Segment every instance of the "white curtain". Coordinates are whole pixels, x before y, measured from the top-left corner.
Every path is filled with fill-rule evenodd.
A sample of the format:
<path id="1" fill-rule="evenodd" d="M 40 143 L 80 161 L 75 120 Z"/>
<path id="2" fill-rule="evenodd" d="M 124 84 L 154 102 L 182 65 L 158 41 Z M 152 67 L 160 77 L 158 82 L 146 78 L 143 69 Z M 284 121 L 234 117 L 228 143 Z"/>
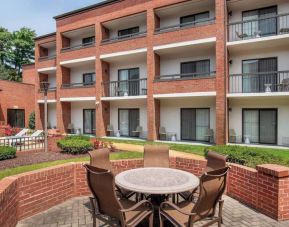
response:
<path id="1" fill-rule="evenodd" d="M 210 118 L 209 114 L 210 114 L 208 109 L 197 109 L 196 112 L 196 140 L 199 141 L 204 141 L 208 138 L 205 137 L 206 133 L 206 131 L 209 127 L 209 118 Z"/>
<path id="2" fill-rule="evenodd" d="M 259 114 L 258 110 L 245 110 L 244 112 L 243 121 L 244 119 L 243 126 L 243 130 L 244 130 L 243 134 L 244 136 L 249 138 L 251 143 L 258 143 L 259 141 Z"/>
<path id="3" fill-rule="evenodd" d="M 129 111 L 127 110 L 120 110 L 119 113 L 119 126 L 120 134 L 123 136 L 129 136 Z"/>
<path id="4" fill-rule="evenodd" d="M 124 94 L 124 93 L 128 92 L 128 86 L 129 74 L 129 70 L 120 70 L 119 73 L 119 85 L 118 87 L 120 95 L 123 96 Z"/>

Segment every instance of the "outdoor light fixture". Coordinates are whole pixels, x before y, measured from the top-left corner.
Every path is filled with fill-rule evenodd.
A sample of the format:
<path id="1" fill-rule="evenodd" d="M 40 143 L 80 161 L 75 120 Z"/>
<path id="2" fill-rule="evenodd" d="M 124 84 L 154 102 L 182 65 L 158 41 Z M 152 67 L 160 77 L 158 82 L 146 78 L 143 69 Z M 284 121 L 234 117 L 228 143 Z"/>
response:
<path id="1" fill-rule="evenodd" d="M 47 112 L 47 95 L 49 87 L 49 83 L 48 81 L 44 81 L 40 83 L 40 85 L 41 89 L 44 91 L 44 137 L 45 135 L 44 142 L 44 148 L 45 152 L 48 152 L 48 144 L 47 146 L 48 142 L 47 140 L 48 134 L 47 125 L 48 121 L 47 116 L 48 115 Z"/>

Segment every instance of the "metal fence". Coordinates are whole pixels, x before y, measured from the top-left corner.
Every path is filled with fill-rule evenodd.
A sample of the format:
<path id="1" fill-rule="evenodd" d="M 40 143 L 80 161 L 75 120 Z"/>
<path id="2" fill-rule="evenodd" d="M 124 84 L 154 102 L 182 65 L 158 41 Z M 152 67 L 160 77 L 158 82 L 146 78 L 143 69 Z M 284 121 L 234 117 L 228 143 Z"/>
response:
<path id="1" fill-rule="evenodd" d="M 71 46 L 65 47 L 61 49 L 62 52 L 74 50 L 85 48 L 87 48 L 95 46 L 95 41 L 92 42 L 83 44 Z"/>
<path id="2" fill-rule="evenodd" d="M 125 80 L 121 81 L 112 81 L 103 83 L 103 87 L 104 97 L 113 97 L 130 96 L 134 96 L 147 95 L 147 80 L 146 78 L 144 79 Z"/>
<path id="3" fill-rule="evenodd" d="M 103 39 L 102 42 L 103 43 L 115 42 L 116 41 L 129 39 L 133 38 L 142 37 L 146 36 L 147 32 L 148 31 L 141 31 L 143 32 L 139 32 L 125 35 L 112 37 L 111 38 Z"/>
<path id="4" fill-rule="evenodd" d="M 91 87 L 95 85 L 95 82 L 85 82 L 83 83 L 76 83 L 62 84 L 61 88 L 72 88 L 87 87 Z"/>
<path id="5" fill-rule="evenodd" d="M 263 37 L 277 35 L 288 34 L 289 32 L 289 14 L 281 14 L 272 17 L 268 17 L 250 20 L 241 21 L 239 22 L 231 23 L 228 25 L 229 33 L 229 38 L 228 36 L 229 41 L 236 41 Z"/>
<path id="6" fill-rule="evenodd" d="M 0 146 L 8 146 L 15 147 L 17 151 L 32 150 L 44 149 L 44 136 L 35 136 L 37 137 L 29 136 L 25 136 L 23 137 L 8 137 L 0 138 Z"/>
<path id="7" fill-rule="evenodd" d="M 212 72 L 198 73 L 188 73 L 178 74 L 164 75 L 156 76 L 155 81 L 159 82 L 160 81 L 165 81 L 178 80 L 182 80 L 197 79 L 202 78 L 215 77 L 216 72 L 214 71 L 210 71 Z"/>
<path id="8" fill-rule="evenodd" d="M 238 74 L 230 75 L 229 84 L 230 90 L 229 88 L 230 93 L 249 93 L 272 92 L 289 92 L 289 71 L 281 71 L 277 72 L 270 72 L 254 73 L 250 73 Z"/>

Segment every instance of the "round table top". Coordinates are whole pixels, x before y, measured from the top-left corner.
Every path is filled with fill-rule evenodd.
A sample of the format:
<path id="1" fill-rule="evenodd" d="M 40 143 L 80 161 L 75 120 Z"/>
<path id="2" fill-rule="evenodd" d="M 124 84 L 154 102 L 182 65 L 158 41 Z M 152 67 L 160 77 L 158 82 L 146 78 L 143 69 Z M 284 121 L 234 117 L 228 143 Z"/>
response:
<path id="1" fill-rule="evenodd" d="M 184 171 L 175 169 L 167 168 L 157 168 L 141 168 L 128 170 L 123 172 L 119 174 L 115 177 L 115 183 L 120 187 L 126 189 L 130 191 L 143 193 L 148 194 L 171 194 L 178 193 L 191 190 L 195 188 L 199 185 L 199 178 L 192 174 Z"/>

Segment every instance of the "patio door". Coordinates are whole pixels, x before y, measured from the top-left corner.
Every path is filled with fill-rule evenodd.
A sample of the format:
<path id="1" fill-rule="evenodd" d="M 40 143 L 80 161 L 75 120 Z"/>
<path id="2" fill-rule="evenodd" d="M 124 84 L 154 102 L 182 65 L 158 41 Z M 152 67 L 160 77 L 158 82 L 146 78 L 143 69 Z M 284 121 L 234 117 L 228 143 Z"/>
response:
<path id="1" fill-rule="evenodd" d="M 243 112 L 243 142 L 245 142 L 245 137 L 249 138 L 251 143 L 270 144 L 277 144 L 277 110 L 275 109 L 244 109 Z"/>
<path id="2" fill-rule="evenodd" d="M 118 71 L 119 89 L 120 96 L 122 96 L 125 94 L 129 95 L 130 96 L 134 96 L 139 95 L 139 68 L 133 68 L 129 69 L 122 69 Z"/>
<path id="3" fill-rule="evenodd" d="M 7 123 L 12 127 L 20 128 L 24 128 L 25 126 L 25 110 L 21 109 L 8 109 L 7 112 Z"/>
<path id="4" fill-rule="evenodd" d="M 132 137 L 137 136 L 132 132 L 136 130 L 137 126 L 139 126 L 139 109 L 119 109 L 119 118 L 118 116 L 119 122 L 118 120 L 119 124 L 120 135 L 123 136 Z"/>
<path id="5" fill-rule="evenodd" d="M 96 130 L 95 113 L 95 109 L 84 109 L 83 112 L 83 133 L 86 134 L 95 134 Z"/>
<path id="6" fill-rule="evenodd" d="M 272 57 L 274 58 L 253 59 L 247 60 L 243 60 L 242 64 L 243 76 L 243 92 L 246 93 L 265 92 L 265 84 L 271 84 L 271 91 L 275 91 L 277 82 L 278 61 L 276 57 Z"/>
<path id="7" fill-rule="evenodd" d="M 182 110 L 181 108 L 181 140 L 198 141 L 208 141 L 208 139 L 205 135 L 207 130 L 210 126 L 210 111 L 208 108 L 204 109 L 187 108 L 183 108 Z"/>
<path id="8" fill-rule="evenodd" d="M 208 59 L 206 60 L 202 60 L 189 62 L 185 62 L 181 63 L 181 74 L 193 74 L 194 77 L 199 77 L 206 76 L 210 75 L 210 60 Z M 186 77 L 186 75 L 182 75 L 181 77 Z"/>

